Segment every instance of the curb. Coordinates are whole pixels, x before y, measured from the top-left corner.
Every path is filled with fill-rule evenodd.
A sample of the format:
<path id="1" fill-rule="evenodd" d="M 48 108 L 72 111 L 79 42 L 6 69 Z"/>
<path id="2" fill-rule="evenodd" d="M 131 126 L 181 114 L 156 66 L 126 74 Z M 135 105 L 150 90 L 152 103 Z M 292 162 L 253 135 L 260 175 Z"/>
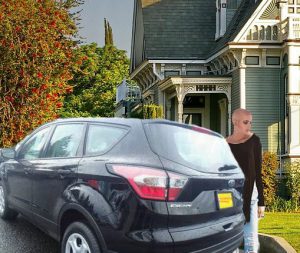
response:
<path id="1" fill-rule="evenodd" d="M 260 248 L 262 252 L 275 253 L 297 253 L 295 249 L 284 239 L 280 237 L 267 235 L 268 234 L 261 234 L 260 232 L 259 236 Z"/>

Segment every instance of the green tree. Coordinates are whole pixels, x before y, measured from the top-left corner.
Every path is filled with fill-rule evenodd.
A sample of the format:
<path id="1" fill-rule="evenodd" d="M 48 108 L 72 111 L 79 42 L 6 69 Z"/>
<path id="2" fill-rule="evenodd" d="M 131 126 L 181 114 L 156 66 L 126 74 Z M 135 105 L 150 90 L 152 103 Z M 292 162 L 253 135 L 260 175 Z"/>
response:
<path id="1" fill-rule="evenodd" d="M 115 44 L 113 42 L 113 34 L 112 29 L 109 23 L 106 19 L 104 19 L 105 33 L 105 44 L 106 46 L 111 45 Z"/>
<path id="2" fill-rule="evenodd" d="M 61 117 L 78 117 L 95 116 L 110 117 L 114 115 L 116 91 L 117 85 L 121 83 L 124 78 L 128 78 L 129 74 L 129 61 L 126 55 L 125 51 L 118 49 L 112 45 L 107 45 L 102 48 L 98 47 L 95 43 L 88 45 L 84 45 L 77 49 L 76 53 L 78 57 L 84 59 L 81 67 L 74 71 L 74 78 L 69 82 L 73 87 L 73 93 L 66 96 L 64 103 L 64 106 L 61 111 Z"/>
<path id="3" fill-rule="evenodd" d="M 72 38 L 76 37 L 77 32 L 76 23 L 77 17 L 70 14 L 70 9 L 80 4 L 79 0 L 64 0 L 60 1 L 52 0 L 7 0 L 1 1 L 0 8 L 0 134 L 0 146 L 10 146 L 17 142 L 22 138 L 30 131 L 42 123 L 56 118 L 58 110 L 62 107 L 63 96 L 72 90 L 67 81 L 72 78 L 72 69 L 75 67 L 73 49 L 76 45 L 76 41 Z"/>

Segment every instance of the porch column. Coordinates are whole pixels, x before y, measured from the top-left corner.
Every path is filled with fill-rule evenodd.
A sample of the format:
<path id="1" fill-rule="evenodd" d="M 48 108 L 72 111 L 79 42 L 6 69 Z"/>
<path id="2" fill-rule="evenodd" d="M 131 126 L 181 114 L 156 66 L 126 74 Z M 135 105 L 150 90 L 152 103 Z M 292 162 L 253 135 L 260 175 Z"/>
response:
<path id="1" fill-rule="evenodd" d="M 226 99 L 224 99 L 226 98 L 222 99 L 218 101 L 220 110 L 220 132 L 225 138 L 226 136 L 226 118 L 227 114 L 226 116 L 227 110 L 226 110 L 227 108 L 226 103 Z"/>
<path id="2" fill-rule="evenodd" d="M 181 123 L 184 121 L 182 119 L 183 115 L 183 100 L 178 100 L 178 122 Z"/>
<path id="3" fill-rule="evenodd" d="M 166 107 L 166 119 L 170 120 L 171 118 L 171 100 L 167 98 L 166 99 L 166 105 L 165 103 Z"/>
<path id="4" fill-rule="evenodd" d="M 240 67 L 240 108 L 246 109 L 246 89 L 245 85 L 246 79 L 246 70 L 245 59 L 247 50 L 245 49 L 242 50 L 242 55 Z"/>
<path id="5" fill-rule="evenodd" d="M 184 92 L 184 86 L 181 82 L 181 84 L 177 84 L 176 86 L 176 90 L 178 102 L 178 122 L 181 123 L 183 122 L 183 108 Z"/>

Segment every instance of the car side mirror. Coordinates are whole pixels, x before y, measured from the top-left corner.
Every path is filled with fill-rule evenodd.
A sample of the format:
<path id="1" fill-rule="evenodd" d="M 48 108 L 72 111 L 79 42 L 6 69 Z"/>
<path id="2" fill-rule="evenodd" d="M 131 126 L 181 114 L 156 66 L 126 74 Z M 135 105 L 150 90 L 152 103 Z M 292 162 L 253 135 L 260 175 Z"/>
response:
<path id="1" fill-rule="evenodd" d="M 15 158 L 16 153 L 14 149 L 12 148 L 2 148 L 4 149 L 0 149 L 0 160 L 6 161 L 7 160 Z"/>

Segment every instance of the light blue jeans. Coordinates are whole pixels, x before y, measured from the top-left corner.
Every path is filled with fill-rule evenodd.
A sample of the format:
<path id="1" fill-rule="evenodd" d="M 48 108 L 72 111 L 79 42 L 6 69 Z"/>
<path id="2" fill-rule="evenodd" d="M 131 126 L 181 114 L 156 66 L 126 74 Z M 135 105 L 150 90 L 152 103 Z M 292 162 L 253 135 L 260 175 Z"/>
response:
<path id="1" fill-rule="evenodd" d="M 251 200 L 250 213 L 250 222 L 247 222 L 244 226 L 244 252 L 247 253 L 258 253 L 259 248 L 258 231 L 258 201 L 257 199 L 255 200 Z"/>

